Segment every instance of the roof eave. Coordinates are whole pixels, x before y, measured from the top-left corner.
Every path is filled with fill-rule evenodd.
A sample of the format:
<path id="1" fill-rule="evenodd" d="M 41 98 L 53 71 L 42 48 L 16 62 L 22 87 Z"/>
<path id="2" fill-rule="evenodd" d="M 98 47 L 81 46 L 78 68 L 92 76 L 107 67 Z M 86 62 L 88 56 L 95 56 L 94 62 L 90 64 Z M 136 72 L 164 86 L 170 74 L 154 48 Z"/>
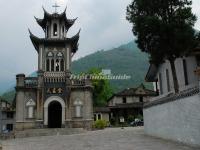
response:
<path id="1" fill-rule="evenodd" d="M 72 27 L 77 19 L 78 18 L 72 19 L 68 19 L 66 18 L 65 26 L 67 31 Z"/>
<path id="2" fill-rule="evenodd" d="M 76 53 L 76 52 L 78 49 L 79 44 L 78 43 L 80 36 L 80 34 L 81 28 L 78 33 L 74 36 L 69 39 L 72 41 L 72 52 L 75 53 Z"/>
<path id="3" fill-rule="evenodd" d="M 35 18 L 37 23 L 38 23 L 38 25 L 42 27 L 43 30 L 45 30 L 45 25 L 46 23 L 44 19 L 41 19 L 34 17 Z"/>
<path id="4" fill-rule="evenodd" d="M 39 42 L 42 40 L 33 34 L 32 33 L 29 29 L 30 36 L 30 40 L 31 38 L 32 43 L 34 46 L 37 52 L 39 51 Z"/>

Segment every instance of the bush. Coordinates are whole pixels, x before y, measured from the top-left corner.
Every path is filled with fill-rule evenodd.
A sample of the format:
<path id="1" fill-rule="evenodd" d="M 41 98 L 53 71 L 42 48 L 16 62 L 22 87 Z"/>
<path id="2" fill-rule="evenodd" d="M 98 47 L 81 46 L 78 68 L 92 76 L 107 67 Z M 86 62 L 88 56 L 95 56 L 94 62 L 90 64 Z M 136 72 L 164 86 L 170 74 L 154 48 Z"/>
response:
<path id="1" fill-rule="evenodd" d="M 136 118 L 140 120 L 143 120 L 143 116 L 139 114 Z"/>
<path id="2" fill-rule="evenodd" d="M 129 115 L 127 119 L 127 122 L 130 123 L 133 121 L 134 121 L 135 118 L 133 117 L 135 116 Z"/>
<path id="3" fill-rule="evenodd" d="M 111 125 L 114 125 L 116 122 L 115 118 L 111 118 L 110 121 Z"/>
<path id="4" fill-rule="evenodd" d="M 97 120 L 96 122 L 95 120 L 94 127 L 97 129 L 104 129 L 107 125 L 107 121 L 103 120 Z"/>

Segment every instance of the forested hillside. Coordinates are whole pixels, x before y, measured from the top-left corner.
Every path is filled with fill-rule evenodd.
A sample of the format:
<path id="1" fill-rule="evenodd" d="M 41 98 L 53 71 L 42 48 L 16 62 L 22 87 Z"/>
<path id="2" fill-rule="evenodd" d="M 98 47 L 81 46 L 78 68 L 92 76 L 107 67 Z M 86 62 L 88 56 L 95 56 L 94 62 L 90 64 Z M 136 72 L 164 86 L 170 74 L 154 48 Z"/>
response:
<path id="1" fill-rule="evenodd" d="M 139 50 L 134 42 L 130 42 L 130 43 L 120 46 L 120 47 L 109 50 L 104 51 L 104 50 L 99 51 L 92 54 L 79 59 L 73 62 L 72 67 L 72 71 L 75 75 L 82 72 L 86 72 L 92 68 L 110 69 L 113 75 L 126 75 L 131 76 L 131 80 L 111 80 L 110 82 L 114 92 L 116 92 L 125 88 L 134 87 L 138 86 L 142 83 L 144 83 L 144 79 L 149 66 L 147 54 L 143 53 Z M 2 95 L 3 98 L 9 101 L 12 101 L 15 95 L 14 88 L 12 88 L 12 89 Z M 152 84 L 146 83 L 145 84 L 148 88 L 152 88 Z M 35 76 L 35 73 L 33 73 L 32 76 Z"/>

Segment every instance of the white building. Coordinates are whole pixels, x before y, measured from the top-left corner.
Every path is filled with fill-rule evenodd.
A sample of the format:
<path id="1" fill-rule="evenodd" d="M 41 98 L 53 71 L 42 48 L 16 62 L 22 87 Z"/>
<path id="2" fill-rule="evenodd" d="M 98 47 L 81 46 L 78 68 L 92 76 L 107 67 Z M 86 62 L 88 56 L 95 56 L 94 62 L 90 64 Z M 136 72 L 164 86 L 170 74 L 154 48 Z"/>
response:
<path id="1" fill-rule="evenodd" d="M 150 103 L 145 104 L 143 111 L 144 115 L 144 123 L 145 131 L 147 134 L 181 142 L 188 144 L 196 145 L 200 146 L 200 108 L 199 85 L 199 78 L 197 74 L 200 60 L 198 54 L 199 48 L 194 53 L 186 57 L 177 58 L 175 61 L 175 65 L 176 71 L 179 87 L 179 93 L 175 94 L 171 68 L 168 60 L 164 60 L 166 61 L 158 66 L 151 64 L 146 76 L 146 80 L 154 83 L 154 88 L 159 92 L 159 96 L 152 98 Z"/>
<path id="2" fill-rule="evenodd" d="M 164 97 L 169 94 L 174 93 L 174 87 L 172 73 L 169 61 L 167 60 L 165 60 L 165 62 L 161 64 L 157 67 L 153 64 L 151 64 L 147 74 L 146 76 L 146 80 L 150 82 L 154 82 L 154 89 L 159 91 L 159 95 L 160 97 Z M 197 69 L 198 63 L 195 56 L 189 56 L 187 57 L 177 58 L 175 61 L 176 72 L 179 85 L 179 90 L 182 91 L 198 86 L 198 78 L 194 71 Z M 156 100 L 158 98 L 157 96 Z"/>

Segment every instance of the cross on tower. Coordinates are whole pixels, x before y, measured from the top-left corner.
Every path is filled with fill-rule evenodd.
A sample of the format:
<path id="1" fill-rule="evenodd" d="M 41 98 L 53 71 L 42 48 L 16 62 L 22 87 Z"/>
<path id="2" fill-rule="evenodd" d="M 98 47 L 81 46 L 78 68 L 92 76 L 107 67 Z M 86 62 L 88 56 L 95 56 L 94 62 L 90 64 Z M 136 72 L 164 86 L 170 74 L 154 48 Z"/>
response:
<path id="1" fill-rule="evenodd" d="M 55 13 L 57 13 L 57 8 L 60 7 L 56 2 L 55 3 L 52 7 L 56 8 L 55 9 Z"/>

